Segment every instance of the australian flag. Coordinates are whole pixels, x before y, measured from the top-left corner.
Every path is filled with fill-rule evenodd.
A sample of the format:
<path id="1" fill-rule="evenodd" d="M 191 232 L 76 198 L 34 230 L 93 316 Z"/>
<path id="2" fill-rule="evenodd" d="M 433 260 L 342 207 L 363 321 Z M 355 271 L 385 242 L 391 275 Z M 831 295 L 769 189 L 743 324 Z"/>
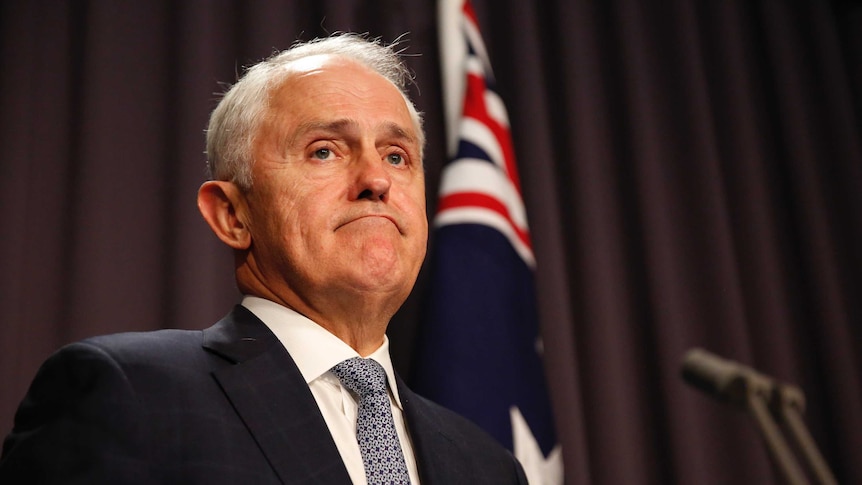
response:
<path id="1" fill-rule="evenodd" d="M 506 110 L 496 91 L 490 64 L 471 4 L 459 2 L 456 27 L 441 28 L 441 35 L 463 35 L 464 45 L 460 74 L 465 77 L 461 115 L 457 121 L 457 152 L 442 171 L 438 208 L 433 221 L 433 243 L 429 261 L 430 281 L 412 380 L 417 392 L 475 421 L 519 458 L 532 484 L 558 484 L 563 482 L 562 459 L 554 428 L 542 362 L 534 281 L 535 264 Z"/>

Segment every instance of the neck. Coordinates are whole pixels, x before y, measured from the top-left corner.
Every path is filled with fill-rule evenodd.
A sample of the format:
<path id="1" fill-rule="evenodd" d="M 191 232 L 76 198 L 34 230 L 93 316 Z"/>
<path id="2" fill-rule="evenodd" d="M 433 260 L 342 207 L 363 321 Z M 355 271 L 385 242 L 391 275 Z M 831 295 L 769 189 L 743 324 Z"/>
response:
<path id="1" fill-rule="evenodd" d="M 324 307 L 299 299 L 282 303 L 307 317 L 352 347 L 361 357 L 366 357 L 378 349 L 383 343 L 386 330 L 391 317 L 394 312 L 384 311 L 377 305 L 369 304 L 367 299 L 356 299 L 353 304 L 346 302 L 342 305 L 335 306 L 327 299 Z"/>
<path id="2" fill-rule="evenodd" d="M 375 351 L 383 344 L 385 333 L 391 318 L 401 303 L 393 304 L 391 295 L 358 293 L 339 291 L 314 291 L 305 296 L 288 288 L 282 288 L 278 291 L 262 283 L 260 279 L 245 279 L 238 273 L 237 283 L 242 293 L 266 299 L 287 307 L 305 316 L 343 341 L 356 351 L 361 357 L 366 357 Z"/>

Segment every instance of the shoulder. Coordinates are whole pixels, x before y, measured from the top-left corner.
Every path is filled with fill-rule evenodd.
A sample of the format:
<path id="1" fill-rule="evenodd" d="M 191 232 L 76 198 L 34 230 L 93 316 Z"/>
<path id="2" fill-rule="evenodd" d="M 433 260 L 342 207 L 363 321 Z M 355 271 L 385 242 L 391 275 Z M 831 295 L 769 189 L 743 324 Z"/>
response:
<path id="1" fill-rule="evenodd" d="M 145 369 L 161 369 L 160 374 L 170 374 L 168 367 L 183 365 L 177 359 L 188 359 L 195 354 L 191 349 L 200 349 L 200 332 L 169 330 L 150 332 L 114 334 L 90 338 L 66 345 L 58 350 L 43 363 L 32 383 L 28 397 L 62 396 L 64 400 L 82 393 L 91 394 L 95 391 L 109 389 L 128 392 L 132 385 L 129 375 L 144 372 L 152 374 Z"/>
<path id="2" fill-rule="evenodd" d="M 66 345 L 55 352 L 44 362 L 36 376 L 37 381 L 51 375 L 60 374 L 70 378 L 76 375 L 107 376 L 116 373 L 124 373 L 131 369 L 140 369 L 147 366 L 179 365 L 178 360 L 186 360 L 195 355 L 194 347 L 200 354 L 201 342 L 200 332 L 168 330 L 160 330 L 151 332 L 125 333 L 93 337 Z"/>
<path id="3" fill-rule="evenodd" d="M 60 350 L 60 353 L 67 352 L 90 352 L 103 353 L 109 355 L 113 358 L 126 361 L 147 360 L 163 354 L 173 354 L 180 350 L 202 346 L 202 331 L 168 329 L 143 332 L 132 332 L 112 334 L 93 337 L 68 345 Z"/>

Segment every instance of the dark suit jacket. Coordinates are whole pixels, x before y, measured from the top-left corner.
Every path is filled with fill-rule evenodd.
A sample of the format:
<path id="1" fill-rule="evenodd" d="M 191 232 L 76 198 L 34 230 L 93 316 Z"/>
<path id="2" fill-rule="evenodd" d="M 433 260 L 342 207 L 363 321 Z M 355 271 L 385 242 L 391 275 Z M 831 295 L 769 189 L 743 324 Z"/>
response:
<path id="1" fill-rule="evenodd" d="M 289 354 L 264 324 L 245 308 L 239 306 L 210 329 L 199 331 L 168 330 L 97 337 L 64 347 L 43 364 L 16 415 L 14 430 L 4 442 L 0 473 L 0 483 L 221 484 L 350 484 L 350 479 L 313 396 Z M 423 485 L 527 483 L 522 470 L 512 455 L 468 421 L 415 394 L 398 377 L 397 382 Z"/>

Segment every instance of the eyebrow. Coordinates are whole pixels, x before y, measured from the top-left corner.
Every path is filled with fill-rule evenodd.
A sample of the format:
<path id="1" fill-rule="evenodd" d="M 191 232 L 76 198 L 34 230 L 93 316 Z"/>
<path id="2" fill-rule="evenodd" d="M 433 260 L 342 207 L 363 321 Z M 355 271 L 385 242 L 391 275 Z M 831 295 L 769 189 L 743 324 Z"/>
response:
<path id="1" fill-rule="evenodd" d="M 418 144 L 418 140 L 416 136 L 403 128 L 396 123 L 392 122 L 384 122 L 383 127 L 387 133 L 390 137 L 398 139 L 405 140 L 414 144 Z"/>
<path id="2" fill-rule="evenodd" d="M 298 138 L 307 133 L 317 131 L 345 134 L 358 131 L 359 129 L 359 122 L 353 119 L 347 118 L 331 121 L 313 121 L 304 123 L 299 126 L 290 141 L 291 145 Z M 388 137 L 407 141 L 416 144 L 418 141 L 416 136 L 405 129 L 395 122 L 388 121 L 381 124 L 383 131 Z"/>
<path id="3" fill-rule="evenodd" d="M 357 130 L 359 125 L 357 121 L 350 119 L 341 119 L 329 122 L 317 121 L 312 121 L 301 124 L 296 130 L 294 138 L 301 136 L 306 133 L 314 131 L 322 131 L 339 133 L 343 133 Z"/>

